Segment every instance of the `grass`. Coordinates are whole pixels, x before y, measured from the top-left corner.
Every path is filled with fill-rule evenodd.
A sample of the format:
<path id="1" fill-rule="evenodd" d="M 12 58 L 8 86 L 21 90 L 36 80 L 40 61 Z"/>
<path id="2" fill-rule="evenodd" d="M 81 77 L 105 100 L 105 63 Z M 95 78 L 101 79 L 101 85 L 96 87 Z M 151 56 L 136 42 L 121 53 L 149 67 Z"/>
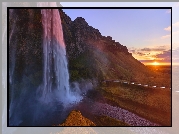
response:
<path id="1" fill-rule="evenodd" d="M 171 124 L 171 93 L 169 89 L 162 89 L 142 88 L 137 88 L 137 86 L 127 86 L 117 85 L 119 86 L 109 87 L 103 87 L 100 90 L 105 98 L 109 101 L 110 104 L 121 107 L 130 111 L 153 122 L 157 123 L 163 126 L 170 126 Z"/>
<path id="2" fill-rule="evenodd" d="M 116 119 L 106 116 L 96 116 L 96 117 L 98 121 L 97 127 L 98 126 L 130 126 L 130 125 L 126 123 Z"/>

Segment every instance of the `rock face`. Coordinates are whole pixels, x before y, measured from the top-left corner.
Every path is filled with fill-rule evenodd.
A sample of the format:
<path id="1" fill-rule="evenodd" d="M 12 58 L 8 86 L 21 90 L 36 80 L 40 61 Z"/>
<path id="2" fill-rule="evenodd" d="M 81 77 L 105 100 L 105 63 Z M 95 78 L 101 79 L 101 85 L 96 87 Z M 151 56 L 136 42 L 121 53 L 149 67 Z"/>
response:
<path id="1" fill-rule="evenodd" d="M 41 11 L 37 9 L 36 10 L 28 9 L 11 9 L 9 12 L 9 75 L 10 79 L 9 83 L 11 89 L 11 85 L 15 85 L 17 86 L 13 86 L 18 90 L 19 90 L 19 88 L 24 86 L 26 89 L 29 85 L 33 86 L 31 87 L 33 90 L 33 87 L 38 86 L 41 82 L 42 78 L 43 62 L 43 54 L 42 39 L 43 31 L 41 19 Z M 24 84 L 28 84 L 28 86 L 26 85 Z"/>
<path id="2" fill-rule="evenodd" d="M 41 43 L 42 36 L 42 32 L 41 15 L 40 10 L 29 10 L 31 9 L 24 10 L 19 9 L 15 10 L 11 10 L 10 14 L 9 29 L 9 60 L 10 66 L 14 64 L 14 66 L 17 68 L 13 69 L 19 73 L 26 72 L 29 75 L 29 73 L 33 73 L 30 70 L 36 70 L 37 68 L 36 64 L 40 64 L 42 67 L 42 55 L 43 51 Z M 29 68 L 28 69 L 24 70 L 25 68 Z M 28 70 L 30 71 L 28 72 L 25 71 Z"/>
<path id="3" fill-rule="evenodd" d="M 145 76 L 149 76 L 153 75 L 145 66 L 133 57 L 131 53 L 129 53 L 127 47 L 119 43 L 114 40 L 109 36 L 102 36 L 98 29 L 93 28 L 93 27 L 88 25 L 84 18 L 78 17 L 73 21 L 61 10 L 59 10 L 61 16 L 64 35 L 67 50 L 67 54 L 69 62 L 69 67 L 70 77 L 71 81 L 80 79 L 81 78 L 96 78 L 101 81 L 101 80 L 112 79 L 125 79 L 131 81 L 147 81 Z"/>
<path id="4" fill-rule="evenodd" d="M 26 119 L 30 122 L 26 117 L 33 119 L 33 114 L 30 113 L 32 109 L 35 110 L 31 107 L 35 99 L 37 88 L 43 80 L 43 56 L 42 37 L 43 35 L 42 18 L 40 9 L 10 9 L 9 12 L 9 34 L 8 39 L 9 43 L 8 49 L 9 57 L 9 64 L 8 68 L 9 74 L 9 84 L 8 88 L 9 102 L 8 100 L 9 106 L 9 126 L 15 126 L 21 124 L 21 120 Z"/>

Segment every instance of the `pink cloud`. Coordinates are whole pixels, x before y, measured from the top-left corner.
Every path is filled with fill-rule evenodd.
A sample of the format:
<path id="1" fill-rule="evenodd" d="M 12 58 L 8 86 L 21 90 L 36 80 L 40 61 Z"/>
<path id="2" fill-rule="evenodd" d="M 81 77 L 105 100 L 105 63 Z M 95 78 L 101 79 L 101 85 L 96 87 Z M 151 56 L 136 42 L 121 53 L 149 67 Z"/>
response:
<path id="1" fill-rule="evenodd" d="M 164 28 L 164 30 L 169 31 L 171 31 L 171 26 L 166 27 L 168 28 Z"/>

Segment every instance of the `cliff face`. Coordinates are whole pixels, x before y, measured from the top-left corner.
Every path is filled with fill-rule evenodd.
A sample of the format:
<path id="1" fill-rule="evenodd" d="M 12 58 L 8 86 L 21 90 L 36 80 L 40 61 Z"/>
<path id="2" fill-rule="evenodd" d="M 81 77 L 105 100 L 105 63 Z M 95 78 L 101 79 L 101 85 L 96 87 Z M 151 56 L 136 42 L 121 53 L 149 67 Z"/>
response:
<path id="1" fill-rule="evenodd" d="M 93 27 L 88 25 L 84 18 L 78 17 L 73 21 L 61 10 L 59 10 L 61 16 L 64 35 L 66 46 L 67 54 L 69 62 L 69 67 L 70 77 L 72 81 L 81 78 L 97 78 L 98 80 L 115 79 L 123 79 L 131 81 L 136 81 L 140 82 L 145 81 L 146 76 L 150 76 L 153 75 L 150 70 L 137 60 L 133 57 L 131 53 L 129 53 L 127 47 L 112 39 L 109 35 L 108 37 L 102 36 L 98 29 L 93 28 Z"/>
<path id="2" fill-rule="evenodd" d="M 42 75 L 43 63 L 42 59 L 43 55 L 43 48 L 41 44 L 42 40 L 43 30 L 41 20 L 41 11 L 37 9 L 36 10 L 28 9 L 11 9 L 9 12 L 9 72 L 10 77 L 13 77 L 13 79 L 10 78 L 10 80 L 11 84 L 15 84 L 17 82 L 22 82 L 24 79 L 24 82 L 27 78 L 29 82 L 34 85 L 38 85 L 41 81 L 40 80 Z"/>

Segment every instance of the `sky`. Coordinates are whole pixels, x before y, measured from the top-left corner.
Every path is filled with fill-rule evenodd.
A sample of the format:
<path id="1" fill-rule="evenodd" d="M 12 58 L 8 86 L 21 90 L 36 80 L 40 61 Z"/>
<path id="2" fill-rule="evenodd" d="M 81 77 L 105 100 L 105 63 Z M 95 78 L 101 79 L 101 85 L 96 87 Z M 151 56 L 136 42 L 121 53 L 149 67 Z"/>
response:
<path id="1" fill-rule="evenodd" d="M 145 64 L 153 64 L 155 60 L 161 64 L 170 64 L 171 60 L 171 10 L 167 9 L 64 9 L 65 13 L 73 20 L 77 17 L 83 17 L 87 22 L 91 26 L 99 30 L 103 36 L 111 36 L 115 41 L 120 43 L 128 48 L 129 52 L 131 52 L 134 57 L 139 60 Z M 172 54 L 176 56 L 172 58 L 173 64 L 179 64 L 178 51 L 179 53 L 179 38 L 178 40 L 179 32 L 179 22 L 178 18 L 173 15 L 172 18 L 173 35 Z M 175 2 L 171 3 L 167 3 L 167 5 L 163 4 L 163 7 L 171 7 L 172 5 L 172 10 L 179 11 L 179 4 Z M 61 5 L 70 7 L 70 6 L 74 7 L 73 3 L 61 2 Z M 89 7 L 91 4 L 85 4 Z M 135 4 L 132 4 L 132 7 L 135 7 Z M 146 6 L 145 4 L 140 6 Z M 81 6 L 85 5 L 83 4 Z M 98 4 L 95 5 L 98 6 Z M 157 2 L 156 5 L 157 7 Z"/>

